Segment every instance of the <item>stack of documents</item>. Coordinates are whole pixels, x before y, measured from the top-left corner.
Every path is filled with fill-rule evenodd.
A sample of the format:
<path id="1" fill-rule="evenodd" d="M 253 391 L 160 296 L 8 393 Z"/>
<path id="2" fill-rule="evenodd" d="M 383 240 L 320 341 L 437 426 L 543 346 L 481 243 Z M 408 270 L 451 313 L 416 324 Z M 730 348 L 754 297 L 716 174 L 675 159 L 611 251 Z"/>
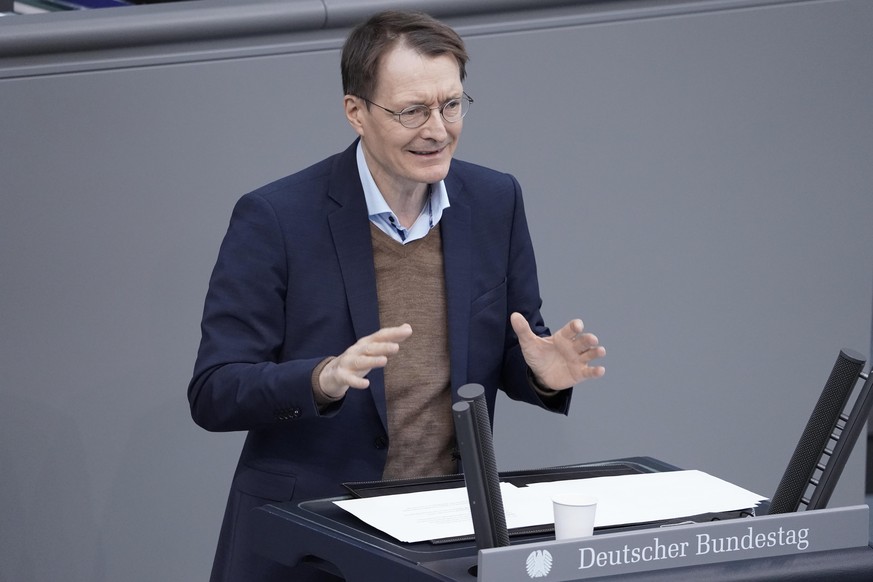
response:
<path id="1" fill-rule="evenodd" d="M 766 498 L 700 471 L 686 470 L 533 483 L 520 487 L 501 482 L 501 491 L 508 530 L 538 526 L 551 527 L 554 521 L 551 497 L 556 494 L 567 492 L 582 493 L 596 497 L 598 502 L 595 520 L 595 528 L 673 520 L 705 514 L 737 511 L 753 508 Z M 456 488 L 334 501 L 337 505 L 373 527 L 405 543 L 469 536 L 474 534 L 466 488 Z"/>

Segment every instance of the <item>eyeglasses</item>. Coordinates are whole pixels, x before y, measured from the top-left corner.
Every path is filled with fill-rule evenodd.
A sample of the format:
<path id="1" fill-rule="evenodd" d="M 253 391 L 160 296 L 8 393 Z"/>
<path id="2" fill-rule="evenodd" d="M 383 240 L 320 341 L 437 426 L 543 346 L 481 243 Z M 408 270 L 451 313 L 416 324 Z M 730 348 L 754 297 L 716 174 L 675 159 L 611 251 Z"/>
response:
<path id="1" fill-rule="evenodd" d="M 464 92 L 461 98 L 452 99 L 435 108 L 430 108 L 423 104 L 407 107 L 400 111 L 394 111 L 360 96 L 360 98 L 370 104 L 380 108 L 394 116 L 399 123 L 407 128 L 413 129 L 418 128 L 425 124 L 431 115 L 431 111 L 438 110 L 443 119 L 448 123 L 454 123 L 460 121 L 468 112 L 474 100 Z"/>

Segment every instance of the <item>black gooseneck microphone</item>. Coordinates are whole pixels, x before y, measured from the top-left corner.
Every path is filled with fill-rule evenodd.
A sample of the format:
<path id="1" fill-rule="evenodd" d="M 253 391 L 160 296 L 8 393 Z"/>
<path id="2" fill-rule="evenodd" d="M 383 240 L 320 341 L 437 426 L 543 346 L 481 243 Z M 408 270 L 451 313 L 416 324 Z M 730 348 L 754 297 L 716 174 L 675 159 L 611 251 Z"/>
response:
<path id="1" fill-rule="evenodd" d="M 509 546 L 509 539 L 493 444 L 493 437 L 484 392 L 484 387 L 479 384 L 466 384 L 459 389 L 458 393 L 463 400 L 456 403 L 452 407 L 456 433 L 470 506 L 477 548 L 482 549 Z"/>
<path id="2" fill-rule="evenodd" d="M 847 430 L 849 419 L 842 413 L 861 374 L 865 361 L 862 355 L 852 350 L 842 349 L 839 354 L 819 399 L 815 406 L 770 504 L 769 514 L 796 512 L 803 503 L 809 509 L 819 509 L 825 506 L 851 448 L 851 432 L 857 439 L 857 429 Z M 817 469 L 828 475 L 827 486 L 821 493 L 814 492 L 815 505 L 811 504 L 812 499 L 807 499 L 803 496 L 810 484 L 817 488 L 823 483 L 812 478 Z M 848 439 L 840 449 L 839 459 L 835 454 L 838 449 L 828 449 L 828 441 L 834 439 L 838 444 L 843 437 Z M 860 414 L 860 400 L 868 400 L 867 395 L 861 394 L 854 415 Z M 869 414 L 869 404 L 865 404 L 867 413 Z M 865 417 L 858 419 L 862 425 Z M 869 380 L 866 385 L 869 394 Z M 839 422 L 847 423 L 840 427 Z"/>

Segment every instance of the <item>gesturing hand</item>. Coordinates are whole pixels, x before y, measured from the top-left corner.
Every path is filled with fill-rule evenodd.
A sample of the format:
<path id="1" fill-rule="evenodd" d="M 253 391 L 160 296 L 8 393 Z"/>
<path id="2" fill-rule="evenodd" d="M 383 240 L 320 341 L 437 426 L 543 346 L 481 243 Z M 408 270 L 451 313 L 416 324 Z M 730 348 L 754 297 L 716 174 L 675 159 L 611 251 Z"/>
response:
<path id="1" fill-rule="evenodd" d="M 583 333 L 584 327 L 583 322 L 578 319 L 572 320 L 550 337 L 541 337 L 534 334 L 525 318 L 517 311 L 510 316 L 511 325 L 519 338 L 519 342 L 523 355 L 535 378 L 543 387 L 559 390 L 568 388 L 584 380 L 604 376 L 605 367 L 589 365 L 594 359 L 605 356 L 606 350 L 600 345 L 596 336 L 590 333 Z"/>
<path id="2" fill-rule="evenodd" d="M 410 324 L 403 324 L 399 326 L 383 328 L 372 334 L 361 338 L 340 355 L 329 362 L 322 370 L 318 379 L 321 390 L 327 396 L 333 399 L 342 398 L 349 388 L 364 389 L 369 386 L 369 380 L 365 377 L 372 369 L 384 367 L 387 363 L 388 357 L 398 352 L 401 343 L 413 333 Z"/>

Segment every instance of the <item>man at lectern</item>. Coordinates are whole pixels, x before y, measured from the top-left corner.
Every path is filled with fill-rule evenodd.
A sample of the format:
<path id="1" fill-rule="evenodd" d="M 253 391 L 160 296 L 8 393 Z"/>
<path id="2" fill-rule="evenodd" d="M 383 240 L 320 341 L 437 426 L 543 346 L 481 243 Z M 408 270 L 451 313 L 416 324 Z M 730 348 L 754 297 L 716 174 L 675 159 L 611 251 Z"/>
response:
<path id="1" fill-rule="evenodd" d="M 535 261 L 519 186 L 513 176 L 452 159 L 472 100 L 463 87 L 467 57 L 462 40 L 451 28 L 421 13 L 383 12 L 352 30 L 343 49 L 341 62 L 345 116 L 358 138 L 344 151 L 242 197 L 236 205 L 211 278 L 202 318 L 202 338 L 188 394 L 193 420 L 209 431 L 249 431 L 232 484 L 211 580 L 235 582 L 337 580 L 332 576 L 303 566 L 289 570 L 256 555 L 240 525 L 250 509 L 270 502 L 307 500 L 343 494 L 342 482 L 448 474 L 458 471 L 451 406 L 459 387 L 470 382 L 484 385 L 491 414 L 498 388 L 514 399 L 566 414 L 573 384 L 604 374 L 604 368 L 591 363 L 606 352 L 576 318 L 552 335 L 542 321 Z"/>

